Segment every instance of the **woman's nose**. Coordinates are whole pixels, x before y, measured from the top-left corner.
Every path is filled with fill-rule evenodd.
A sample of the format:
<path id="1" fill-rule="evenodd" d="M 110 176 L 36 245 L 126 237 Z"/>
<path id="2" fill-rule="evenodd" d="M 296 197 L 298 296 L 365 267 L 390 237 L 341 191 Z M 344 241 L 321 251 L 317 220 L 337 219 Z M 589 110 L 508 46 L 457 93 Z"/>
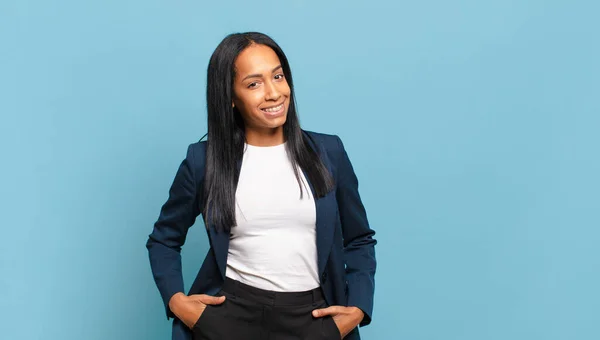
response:
<path id="1" fill-rule="evenodd" d="M 280 95 L 280 93 L 276 85 L 271 82 L 266 82 L 265 85 L 265 91 L 266 89 L 265 98 L 267 100 L 275 100 L 279 99 Z"/>

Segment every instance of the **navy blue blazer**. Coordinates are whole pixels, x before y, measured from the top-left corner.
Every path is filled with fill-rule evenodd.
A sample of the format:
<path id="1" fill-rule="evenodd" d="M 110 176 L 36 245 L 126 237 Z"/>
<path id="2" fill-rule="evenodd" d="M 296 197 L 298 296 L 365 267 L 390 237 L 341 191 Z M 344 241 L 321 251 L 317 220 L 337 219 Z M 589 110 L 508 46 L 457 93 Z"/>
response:
<path id="1" fill-rule="evenodd" d="M 319 154 L 323 162 L 334 178 L 335 186 L 326 196 L 315 199 L 318 264 L 321 286 L 328 305 L 356 306 L 366 314 L 360 325 L 365 326 L 371 322 L 374 293 L 374 277 L 376 268 L 374 231 L 370 228 L 365 210 L 358 191 L 358 180 L 339 136 L 303 131 L 312 146 Z M 203 182 L 205 171 L 206 142 L 197 142 L 188 147 L 187 155 L 178 169 L 167 200 L 162 209 L 146 244 L 148 250 L 152 272 L 166 309 L 167 318 L 173 317 L 172 340 L 191 340 L 191 330 L 169 310 L 169 300 L 175 293 L 184 292 L 180 251 L 185 241 L 187 232 L 201 212 Z M 224 282 L 229 242 L 229 232 L 217 232 L 213 225 L 207 228 L 210 248 L 188 294 L 201 294 L 216 295 Z M 345 339 L 358 340 L 360 336 L 357 326 Z M 309 184 L 315 198 L 313 185 Z"/>

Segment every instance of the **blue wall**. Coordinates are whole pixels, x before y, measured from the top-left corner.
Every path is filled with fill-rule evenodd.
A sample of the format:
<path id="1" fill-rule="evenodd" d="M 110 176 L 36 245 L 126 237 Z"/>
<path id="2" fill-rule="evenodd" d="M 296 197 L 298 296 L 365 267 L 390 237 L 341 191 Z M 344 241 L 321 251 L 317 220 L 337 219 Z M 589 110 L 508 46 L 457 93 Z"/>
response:
<path id="1" fill-rule="evenodd" d="M 219 1 L 215 2 L 150 0 L 43 1 L 3 0 L 0 4 L 0 189 L 0 339 L 167 339 L 171 332 L 151 275 L 144 245 L 188 144 L 205 134 L 205 72 L 210 54 L 227 32 L 257 30 L 273 35 L 288 54 L 295 76 L 299 109 L 304 128 L 341 135 L 359 176 L 363 198 L 379 241 L 376 304 L 373 325 L 363 329 L 364 339 L 507 340 L 600 339 L 600 305 L 600 156 L 600 41 L 599 6 L 593 1 Z M 190 283 L 208 247 L 205 232 L 200 224 L 191 230 L 183 252 L 186 283 Z"/>

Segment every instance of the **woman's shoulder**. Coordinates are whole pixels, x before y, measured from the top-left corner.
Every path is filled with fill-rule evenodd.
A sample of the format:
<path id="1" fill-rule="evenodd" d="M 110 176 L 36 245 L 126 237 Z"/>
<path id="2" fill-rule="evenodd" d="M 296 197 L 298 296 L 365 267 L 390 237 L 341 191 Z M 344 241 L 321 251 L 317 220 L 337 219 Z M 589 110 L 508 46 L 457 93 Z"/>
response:
<path id="1" fill-rule="evenodd" d="M 206 141 L 199 141 L 195 142 L 188 145 L 187 151 L 186 155 L 185 160 L 192 169 L 192 170 L 196 172 L 198 171 L 202 171 L 206 158 Z"/>
<path id="2" fill-rule="evenodd" d="M 325 133 L 306 130 L 302 130 L 305 134 L 309 136 L 313 141 L 325 147 L 329 150 L 329 149 L 339 147 L 341 140 L 338 135 Z"/>
<path id="3" fill-rule="evenodd" d="M 330 134 L 312 131 L 303 130 L 304 133 L 309 136 L 312 141 L 317 144 L 320 148 L 324 149 L 327 153 L 333 160 L 337 160 L 344 151 L 344 147 L 343 143 L 341 139 L 338 135 L 334 134 Z"/>
<path id="4" fill-rule="evenodd" d="M 188 150 L 189 151 L 191 151 L 195 153 L 206 153 L 207 141 L 205 140 L 200 140 L 198 141 L 193 143 L 189 145 Z"/>

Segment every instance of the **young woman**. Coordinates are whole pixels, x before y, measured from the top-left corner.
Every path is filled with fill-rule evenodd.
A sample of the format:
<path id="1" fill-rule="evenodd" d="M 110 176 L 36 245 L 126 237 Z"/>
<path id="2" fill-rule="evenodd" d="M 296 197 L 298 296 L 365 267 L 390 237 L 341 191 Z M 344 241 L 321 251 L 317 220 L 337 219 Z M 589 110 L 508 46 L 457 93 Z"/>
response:
<path id="1" fill-rule="evenodd" d="M 272 39 L 261 33 L 252 32 L 228 35 L 218 46 L 210 59 L 207 84 L 208 140 L 191 144 L 177 172 L 166 202 L 147 242 L 153 276 L 163 299 L 168 317 L 174 317 L 172 339 L 278 340 L 307 339 L 360 339 L 358 327 L 370 324 L 373 306 L 374 276 L 376 268 L 374 231 L 370 228 L 358 190 L 358 182 L 347 154 L 339 137 L 302 130 L 297 116 L 291 71 L 285 54 Z M 187 232 L 199 214 L 203 216 L 211 246 L 188 295 L 184 294 L 180 250 L 185 241 Z"/>

